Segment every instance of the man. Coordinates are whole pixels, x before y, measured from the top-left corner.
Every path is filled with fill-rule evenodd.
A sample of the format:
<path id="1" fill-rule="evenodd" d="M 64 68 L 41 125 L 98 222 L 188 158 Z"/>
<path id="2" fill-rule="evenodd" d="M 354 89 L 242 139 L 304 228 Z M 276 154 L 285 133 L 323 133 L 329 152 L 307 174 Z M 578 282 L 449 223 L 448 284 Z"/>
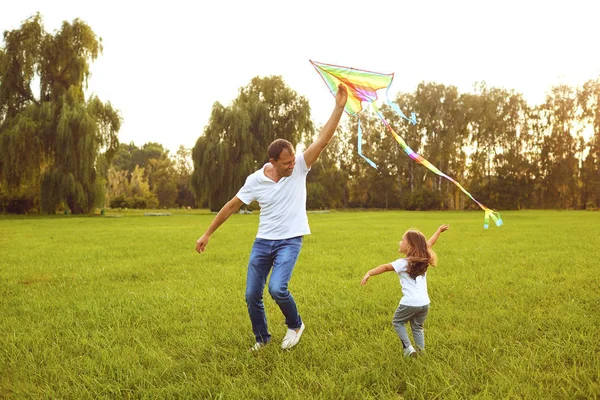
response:
<path id="1" fill-rule="evenodd" d="M 302 245 L 303 236 L 310 233 L 306 211 L 306 176 L 309 171 L 331 139 L 338 125 L 348 97 L 346 88 L 340 84 L 336 95 L 335 107 L 330 118 L 321 131 L 319 136 L 302 154 L 296 155 L 290 142 L 283 139 L 276 139 L 268 148 L 269 162 L 248 177 L 244 185 L 239 191 L 218 213 L 206 231 L 196 242 L 196 250 L 200 253 L 204 252 L 211 236 L 243 203 L 249 204 L 256 199 L 261 207 L 258 232 L 250 256 L 248 266 L 246 286 L 246 302 L 256 341 L 251 350 L 255 352 L 270 342 L 271 336 L 268 331 L 263 301 L 263 293 L 268 275 L 272 270 L 269 286 L 269 293 L 276 302 L 284 315 L 288 329 L 282 343 L 282 349 L 289 349 L 297 344 L 305 328 L 294 300 L 288 289 L 288 285 Z"/>

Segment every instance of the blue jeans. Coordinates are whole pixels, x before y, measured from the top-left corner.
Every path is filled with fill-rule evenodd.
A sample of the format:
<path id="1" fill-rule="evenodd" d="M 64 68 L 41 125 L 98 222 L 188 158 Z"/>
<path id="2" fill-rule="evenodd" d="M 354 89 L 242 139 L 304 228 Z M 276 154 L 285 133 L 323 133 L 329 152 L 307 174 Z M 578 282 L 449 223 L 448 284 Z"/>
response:
<path id="1" fill-rule="evenodd" d="M 288 285 L 302 246 L 302 236 L 279 240 L 269 240 L 257 238 L 253 245 L 248 266 L 245 296 L 253 331 L 257 342 L 269 343 L 271 336 L 268 331 L 263 301 L 263 293 L 268 274 L 272 270 L 268 286 L 271 297 L 275 300 L 285 317 L 285 322 L 289 329 L 298 329 L 302 323 L 295 301 L 288 289 Z"/>

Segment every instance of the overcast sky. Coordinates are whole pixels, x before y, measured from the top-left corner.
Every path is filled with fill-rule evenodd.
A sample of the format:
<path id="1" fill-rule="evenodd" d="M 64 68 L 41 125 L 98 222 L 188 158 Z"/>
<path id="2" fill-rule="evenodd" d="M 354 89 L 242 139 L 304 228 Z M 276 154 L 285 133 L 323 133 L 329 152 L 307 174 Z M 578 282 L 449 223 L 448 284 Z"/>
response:
<path id="1" fill-rule="evenodd" d="M 399 91 L 412 92 L 422 80 L 457 86 L 462 92 L 471 91 L 475 81 L 486 81 L 488 85 L 514 89 L 523 94 L 530 104 L 540 103 L 552 85 L 563 83 L 575 86 L 600 76 L 600 59 L 598 25 L 600 1 L 549 2 L 545 1 L 350 1 L 307 0 L 297 1 L 148 1 L 144 3 L 121 1 L 20 0 L 5 2 L 0 13 L 0 31 L 17 29 L 23 20 L 37 12 L 41 12 L 47 32 L 55 32 L 64 20 L 83 19 L 102 40 L 104 52 L 93 64 L 88 94 L 94 93 L 120 110 L 124 122 L 119 135 L 121 142 L 134 142 L 138 147 L 147 142 L 159 142 L 174 153 L 181 144 L 191 149 L 208 122 L 212 106 L 217 100 L 227 106 L 237 96 L 239 88 L 246 86 L 254 76 L 281 75 L 290 88 L 308 99 L 316 124 L 323 124 L 330 114 L 335 101 L 308 59 L 396 75 L 390 93 L 392 97 Z"/>

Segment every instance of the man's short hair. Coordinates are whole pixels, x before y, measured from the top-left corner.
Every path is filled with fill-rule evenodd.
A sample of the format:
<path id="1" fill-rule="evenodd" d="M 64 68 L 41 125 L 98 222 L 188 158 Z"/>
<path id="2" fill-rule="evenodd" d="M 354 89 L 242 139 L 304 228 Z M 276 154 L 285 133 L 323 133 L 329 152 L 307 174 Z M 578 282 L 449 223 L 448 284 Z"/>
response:
<path id="1" fill-rule="evenodd" d="M 284 139 L 277 139 L 271 143 L 268 148 L 268 155 L 269 159 L 273 158 L 276 162 L 278 160 L 283 150 L 287 149 L 290 154 L 294 154 L 294 150 L 292 144 L 288 141 Z"/>

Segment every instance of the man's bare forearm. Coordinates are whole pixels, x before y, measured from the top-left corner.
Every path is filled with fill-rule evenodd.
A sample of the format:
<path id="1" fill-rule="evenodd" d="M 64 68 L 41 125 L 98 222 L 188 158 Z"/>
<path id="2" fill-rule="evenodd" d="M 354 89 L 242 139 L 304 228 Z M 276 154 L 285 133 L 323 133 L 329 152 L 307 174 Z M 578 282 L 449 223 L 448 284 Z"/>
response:
<path id="1" fill-rule="evenodd" d="M 336 106 L 333 111 L 332 114 L 327 122 L 323 127 L 316 141 L 318 146 L 322 150 L 331 140 L 334 134 L 343 113 L 344 107 Z"/>
<path id="2" fill-rule="evenodd" d="M 217 230 L 240 206 L 234 199 L 232 199 L 222 207 L 215 217 L 206 231 L 205 234 L 209 236 Z"/>

